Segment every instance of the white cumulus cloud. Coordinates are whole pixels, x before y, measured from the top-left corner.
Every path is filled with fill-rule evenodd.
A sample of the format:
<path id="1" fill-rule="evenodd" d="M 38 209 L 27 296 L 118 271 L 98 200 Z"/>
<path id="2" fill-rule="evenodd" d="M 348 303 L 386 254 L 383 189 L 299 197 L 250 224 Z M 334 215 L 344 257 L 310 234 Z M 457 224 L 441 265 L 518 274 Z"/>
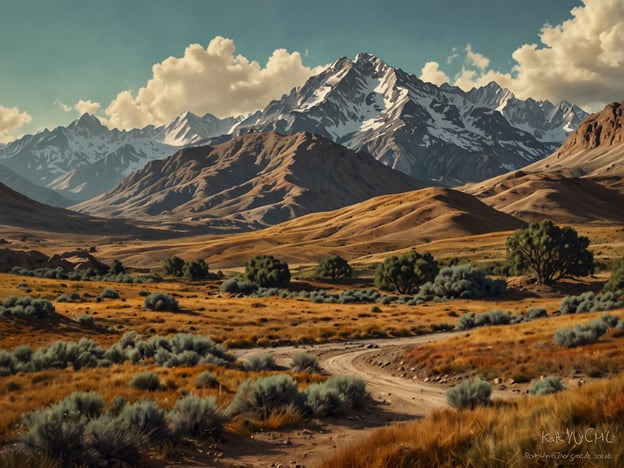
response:
<path id="1" fill-rule="evenodd" d="M 445 83 L 450 83 L 450 78 L 440 68 L 439 63 L 432 61 L 426 63 L 422 69 L 421 73 L 419 78 L 423 81 L 428 82 L 435 84 L 439 86 Z"/>
<path id="2" fill-rule="evenodd" d="M 11 141 L 15 138 L 13 134 L 15 131 L 25 125 L 30 123 L 32 119 L 28 113 L 20 111 L 17 107 L 11 107 L 11 108 L 0 105 L 0 143 L 6 143 Z"/>
<path id="3" fill-rule="evenodd" d="M 187 110 L 199 115 L 210 113 L 220 117 L 232 116 L 252 112 L 264 107 L 273 99 L 277 99 L 294 87 L 302 84 L 308 78 L 322 69 L 303 66 L 301 54 L 297 52 L 290 53 L 283 49 L 276 49 L 268 59 L 264 67 L 256 61 L 251 61 L 241 55 L 235 55 L 235 45 L 233 40 L 218 36 L 211 40 L 206 48 L 198 44 L 192 44 L 187 47 L 183 57 L 170 57 L 153 66 L 151 79 L 135 93 L 128 90 L 120 92 L 106 108 L 107 124 L 112 127 L 125 128 L 141 127 L 150 124 L 164 124 Z"/>
<path id="4" fill-rule="evenodd" d="M 457 86 L 467 89 L 494 81 L 509 89 L 520 98 L 548 99 L 554 102 L 568 100 L 591 110 L 598 110 L 608 102 L 624 100 L 624 2 L 620 0 L 582 0 L 584 5 L 571 9 L 571 18 L 558 25 L 544 25 L 539 34 L 540 44 L 525 44 L 516 49 L 512 55 L 515 62 L 510 73 L 506 73 L 490 68 L 489 59 L 483 55 L 473 51 L 470 45 L 466 47 L 466 64 L 454 79 Z"/>
<path id="5" fill-rule="evenodd" d="M 72 107 L 81 115 L 86 113 L 94 115 L 101 107 L 100 103 L 88 100 L 80 100 Z"/>

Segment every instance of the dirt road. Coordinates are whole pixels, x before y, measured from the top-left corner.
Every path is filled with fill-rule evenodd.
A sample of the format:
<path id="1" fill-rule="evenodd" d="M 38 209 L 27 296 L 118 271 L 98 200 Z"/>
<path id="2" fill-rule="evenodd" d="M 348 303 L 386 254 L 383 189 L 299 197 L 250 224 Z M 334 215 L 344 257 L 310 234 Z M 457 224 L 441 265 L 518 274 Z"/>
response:
<path id="1" fill-rule="evenodd" d="M 253 439 L 242 442 L 233 439 L 231 447 L 224 447 L 219 462 L 219 466 L 255 467 L 296 466 L 314 467 L 332 455 L 337 449 L 361 440 L 378 428 L 393 422 L 403 421 L 425 416 L 434 409 L 446 406 L 445 387 L 401 376 L 396 366 L 405 350 L 416 345 L 448 338 L 459 332 L 447 332 L 420 336 L 388 339 L 375 339 L 302 346 L 286 346 L 268 349 L 256 348 L 245 350 L 231 350 L 242 361 L 254 355 L 268 352 L 273 355 L 278 365 L 288 368 L 292 355 L 303 350 L 315 355 L 326 373 L 333 375 L 357 376 L 365 380 L 369 391 L 378 404 L 373 411 L 359 417 L 346 420 L 328 421 L 310 425 L 303 429 L 273 431 L 254 434 Z"/>

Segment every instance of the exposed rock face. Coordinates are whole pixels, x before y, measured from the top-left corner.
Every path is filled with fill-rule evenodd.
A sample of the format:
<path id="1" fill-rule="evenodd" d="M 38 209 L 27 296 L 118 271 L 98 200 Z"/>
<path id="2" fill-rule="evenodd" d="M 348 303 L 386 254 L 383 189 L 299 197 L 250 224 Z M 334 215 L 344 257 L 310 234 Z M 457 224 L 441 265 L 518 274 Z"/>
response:
<path id="1" fill-rule="evenodd" d="M 620 103 L 613 103 L 606 106 L 603 111 L 593 114 L 588 117 L 579 125 L 578 129 L 567 138 L 557 153 L 565 153 L 576 149 L 583 148 L 589 150 L 602 146 L 603 147 L 612 146 L 624 143 L 624 132 L 622 131 L 623 117 L 622 117 L 624 102 Z"/>
<path id="2" fill-rule="evenodd" d="M 42 268 L 56 268 L 61 267 L 64 271 L 83 270 L 90 268 L 104 274 L 110 268 L 98 260 L 92 255 L 85 251 L 81 250 L 66 252 L 49 257 L 44 253 L 34 250 L 22 251 L 5 248 L 0 250 L 0 272 L 8 272 L 15 267 L 22 267 L 31 269 Z"/>

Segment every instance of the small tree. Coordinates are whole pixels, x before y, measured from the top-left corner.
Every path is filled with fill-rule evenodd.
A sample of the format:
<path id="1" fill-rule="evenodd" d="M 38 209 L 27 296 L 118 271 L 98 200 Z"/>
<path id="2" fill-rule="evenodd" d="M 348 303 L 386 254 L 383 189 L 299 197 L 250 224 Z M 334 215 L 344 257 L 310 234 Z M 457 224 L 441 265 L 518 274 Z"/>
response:
<path id="1" fill-rule="evenodd" d="M 126 269 L 122 263 L 122 262 L 116 259 L 115 259 L 112 264 L 110 268 L 109 273 L 116 275 L 124 273 L 126 273 Z"/>
<path id="2" fill-rule="evenodd" d="M 607 292 L 611 292 L 624 291 L 624 260 L 622 260 L 615 269 L 612 273 L 611 277 L 608 282 L 604 285 L 603 291 Z"/>
<path id="3" fill-rule="evenodd" d="M 171 275 L 179 277 L 183 275 L 183 269 L 185 264 L 184 260 L 176 256 L 173 256 L 165 259 L 162 269 L 165 274 Z"/>
<path id="4" fill-rule="evenodd" d="M 329 278 L 333 281 L 341 277 L 350 277 L 352 273 L 352 268 L 345 259 L 338 255 L 334 255 L 330 256 L 324 257 L 319 261 L 316 271 L 317 277 Z"/>
<path id="5" fill-rule="evenodd" d="M 429 253 L 421 254 L 414 251 L 398 256 L 392 256 L 385 259 L 383 263 L 378 265 L 375 274 L 375 285 L 381 289 L 390 290 L 395 290 L 400 294 L 409 294 L 414 293 L 416 288 L 429 281 L 433 281 L 439 271 L 439 267 L 437 262 Z"/>
<path id="6" fill-rule="evenodd" d="M 563 278 L 578 276 L 586 276 L 592 274 L 594 270 L 593 254 L 587 249 L 590 242 L 587 237 L 581 236 L 571 227 L 559 227 L 547 220 L 540 223 L 532 223 L 526 228 L 517 230 L 507 240 L 507 260 L 516 273 L 531 272 L 535 275 L 539 284 L 551 284 Z"/>
<path id="7" fill-rule="evenodd" d="M 194 280 L 198 280 L 205 279 L 209 277 L 209 267 L 203 259 L 193 261 L 184 263 L 182 270 L 184 278 Z"/>
<path id="8" fill-rule="evenodd" d="M 244 279 L 261 287 L 286 287 L 290 281 L 290 273 L 288 264 L 272 256 L 264 255 L 258 255 L 248 261 L 245 272 Z"/>

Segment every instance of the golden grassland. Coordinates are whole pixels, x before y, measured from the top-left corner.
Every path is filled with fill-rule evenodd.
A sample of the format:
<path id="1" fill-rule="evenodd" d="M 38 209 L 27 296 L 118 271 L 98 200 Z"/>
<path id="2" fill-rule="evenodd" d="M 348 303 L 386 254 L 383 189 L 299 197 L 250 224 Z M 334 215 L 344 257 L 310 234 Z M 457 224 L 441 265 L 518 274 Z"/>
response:
<path id="1" fill-rule="evenodd" d="M 456 375 L 460 374 L 479 375 L 490 380 L 497 377 L 507 380 L 512 379 L 518 383 L 527 382 L 543 375 L 556 375 L 562 377 L 579 376 L 600 377 L 619 374 L 624 368 L 624 356 L 621 351 L 624 344 L 624 333 L 619 329 L 612 329 L 594 344 L 569 348 L 556 344 L 553 340 L 554 332 L 562 328 L 571 328 L 576 324 L 585 324 L 607 313 L 624 319 L 624 311 L 620 309 L 614 311 L 552 316 L 514 325 L 491 326 L 469 330 L 464 334 L 450 338 L 442 342 L 422 344 L 406 353 L 405 359 L 409 366 L 414 366 L 423 377 L 444 374 Z"/>
<path id="2" fill-rule="evenodd" d="M 590 384 L 555 394 L 535 397 L 526 396 L 510 401 L 495 401 L 492 405 L 471 410 L 438 410 L 422 420 L 394 425 L 378 430 L 370 437 L 353 446 L 345 448 L 337 455 L 323 464 L 323 468 L 408 467 L 524 467 L 541 466 L 624 467 L 624 396 L 621 391 L 624 386 L 624 376 L 615 379 Z"/>

